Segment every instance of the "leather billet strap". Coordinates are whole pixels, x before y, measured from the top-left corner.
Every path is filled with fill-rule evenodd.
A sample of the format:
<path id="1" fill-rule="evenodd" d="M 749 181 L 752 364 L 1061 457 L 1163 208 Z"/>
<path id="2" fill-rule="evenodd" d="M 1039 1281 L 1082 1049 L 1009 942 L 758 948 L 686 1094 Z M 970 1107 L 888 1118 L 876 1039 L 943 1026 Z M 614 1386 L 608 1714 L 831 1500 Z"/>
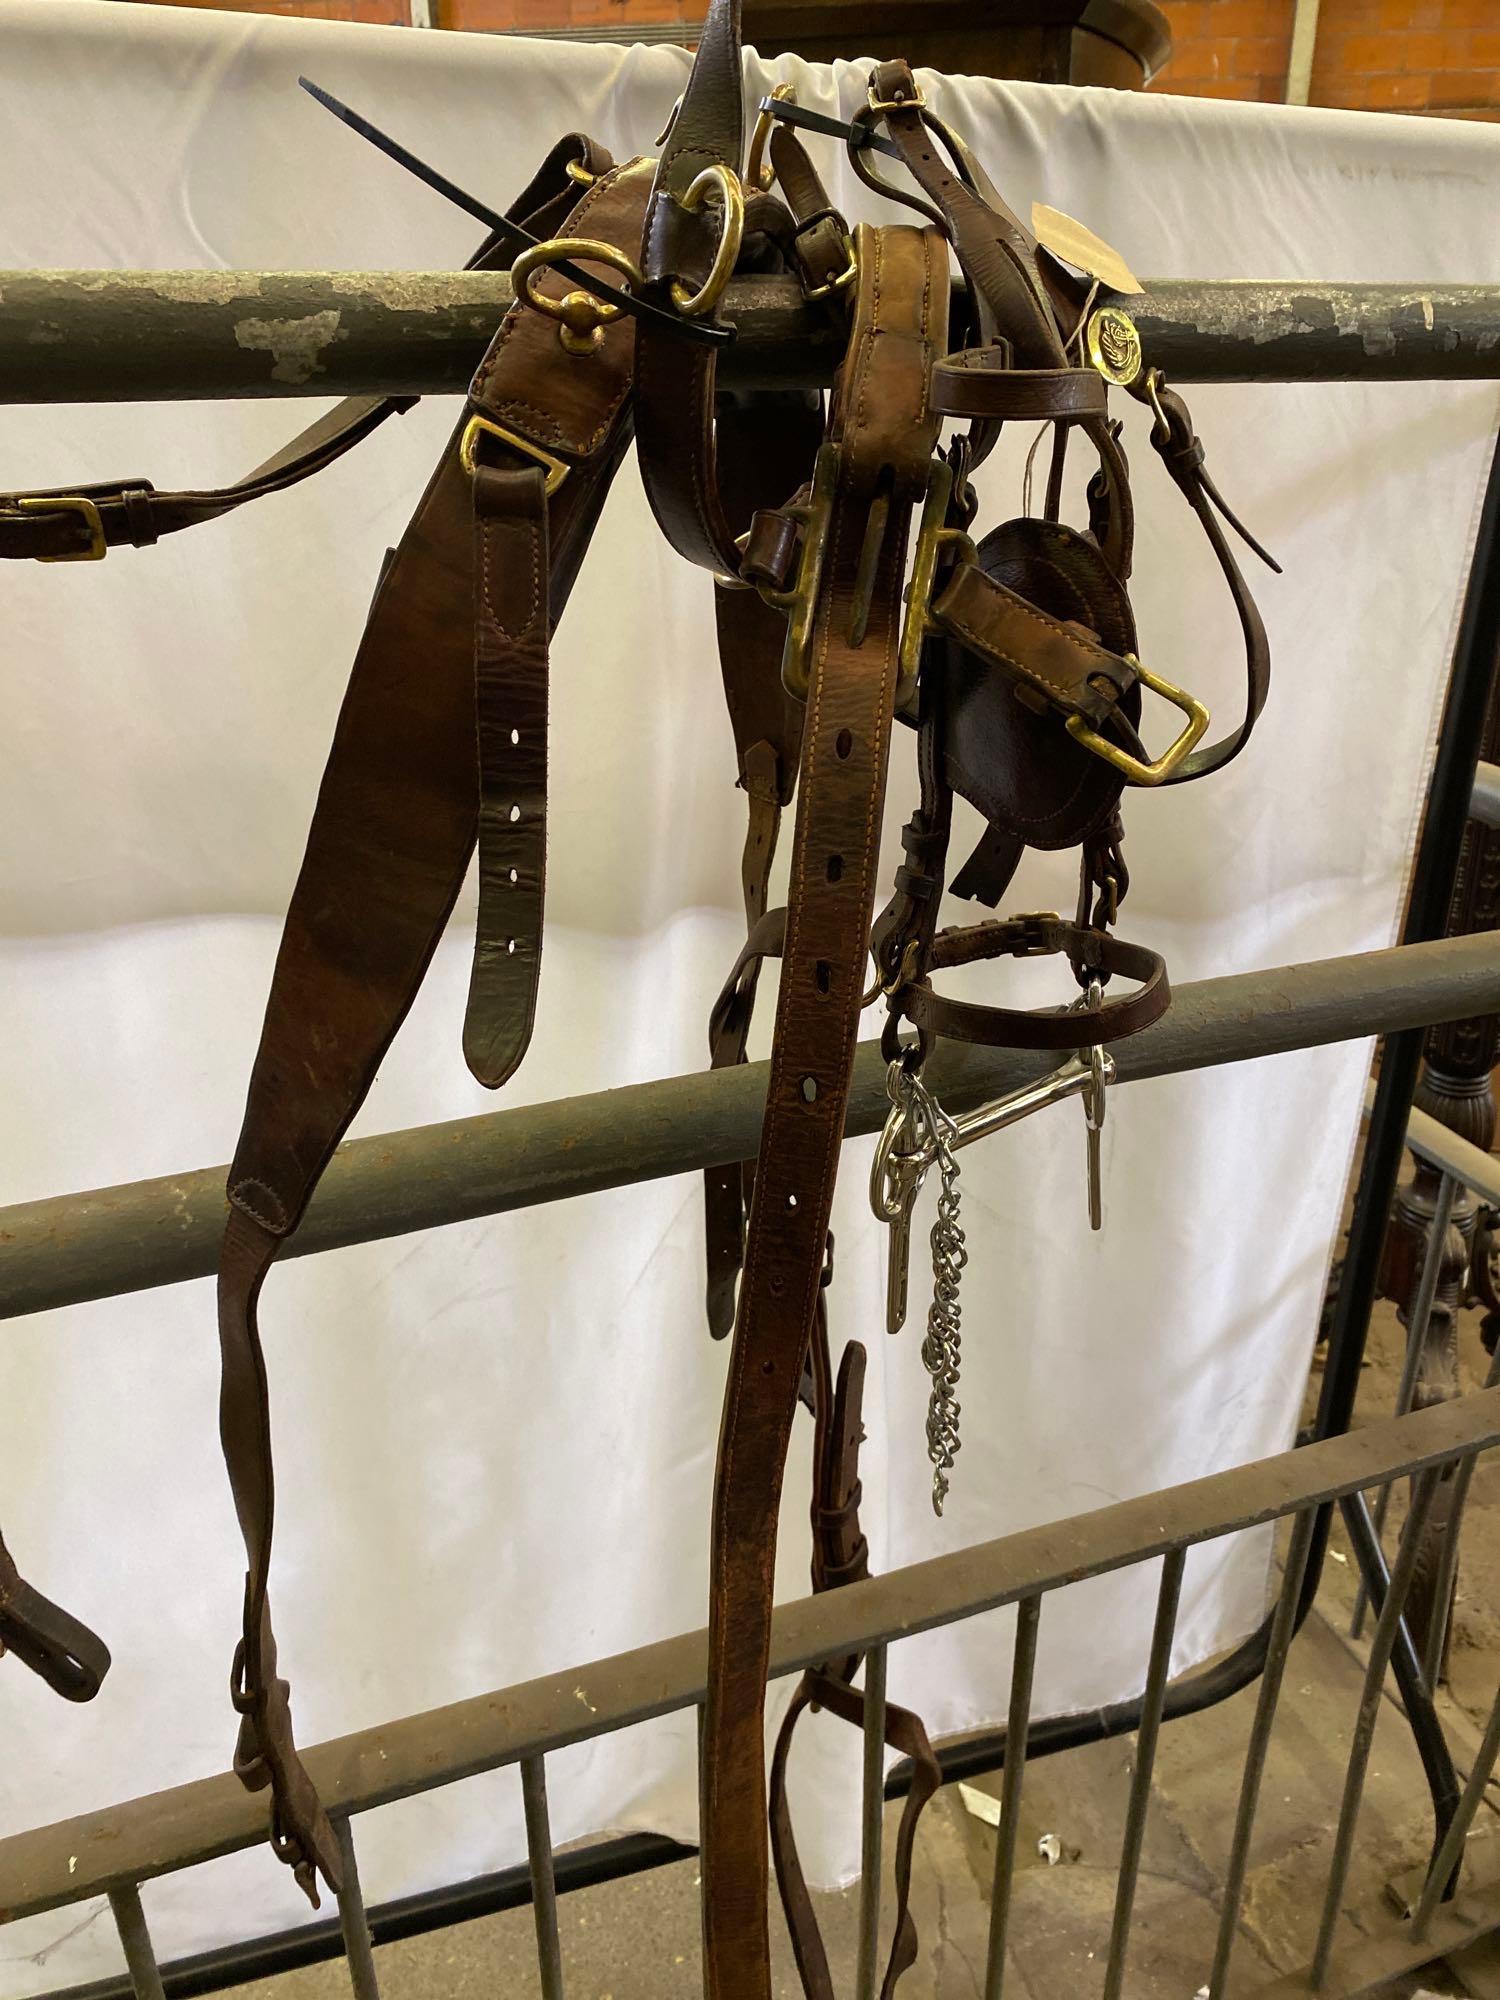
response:
<path id="1" fill-rule="evenodd" d="M 244 505 L 296 485 L 331 465 L 395 414 L 403 414 L 419 400 L 416 396 L 347 398 L 319 418 L 259 466 L 228 487 L 158 492 L 145 477 L 0 495 L 0 558 L 60 561 L 99 559 L 113 546 L 151 546 L 163 536 L 220 518 Z M 571 134 L 554 146 L 509 214 L 543 236 L 577 200 L 578 184 L 566 171 L 569 165 L 594 176 L 609 167 L 609 156 L 581 134 Z M 491 236 L 464 268 L 474 269 L 508 264 L 514 252 Z"/>
<path id="2" fill-rule="evenodd" d="M 10 1653 L 39 1675 L 60 1697 L 75 1702 L 87 1702 L 96 1696 L 112 1662 L 108 1647 L 87 1626 L 44 1596 L 21 1577 L 3 1540 L 0 1536 L 0 1655 Z"/>
<path id="3" fill-rule="evenodd" d="M 902 987 L 892 999 L 892 1023 L 903 1017 L 917 1029 L 924 1043 L 939 1039 L 1034 1050 L 1075 1050 L 1122 1040 L 1154 1024 L 1169 1009 L 1171 993 L 1165 963 L 1157 953 L 1089 925 L 1075 925 L 1048 911 L 941 931 L 933 938 L 926 974 Z M 1066 954 L 1078 979 L 1123 977 L 1135 983 L 1132 991 L 1101 998 L 1097 1006 L 1032 1012 L 951 999 L 935 993 L 929 974 L 998 957 L 1028 957 Z"/>
<path id="4" fill-rule="evenodd" d="M 833 1384 L 824 1298 L 832 1267 L 829 1259 L 820 1293 L 810 1351 L 815 1425 L 812 1583 L 817 1593 L 868 1577 L 868 1546 L 859 1524 L 859 1450 L 863 1439 L 862 1396 L 867 1354 L 857 1341 L 847 1344 Z M 786 1786 L 787 1770 L 798 1720 L 809 1708 L 824 1707 L 861 1730 L 865 1719 L 864 1692 L 853 1685 L 862 1661 L 857 1655 L 817 1666 L 803 1675 L 779 1730 L 770 1770 L 770 1839 L 778 1887 L 803 1988 L 809 2000 L 835 2000 L 836 1991 L 797 1851 Z M 917 1960 L 918 1940 L 909 1905 L 914 1840 L 921 1813 L 941 1783 L 941 1772 L 920 1720 L 908 1710 L 887 1702 L 885 1714 L 885 1743 L 912 1762 L 912 1778 L 896 1839 L 894 1862 L 895 1914 L 891 1945 L 879 2000 L 888 2000 L 902 1974 Z"/>
<path id="5" fill-rule="evenodd" d="M 255 1317 L 262 1280 L 293 1229 L 417 992 L 466 874 L 483 811 L 490 815 L 487 884 L 465 1042 L 496 1078 L 515 1068 L 529 1032 L 540 956 L 541 810 L 545 786 L 545 631 L 559 617 L 625 444 L 634 325 L 614 320 L 589 355 L 563 354 L 554 322 L 518 302 L 508 314 L 471 388 L 471 398 L 402 540 L 385 567 L 354 663 L 280 947 L 229 1188 L 231 1210 L 220 1262 L 221 1435 L 249 1561 L 242 1651 L 236 1662 L 235 1699 L 242 1716 L 237 1768 L 248 1786 L 272 1786 L 274 1845 L 315 1898 L 314 1871 L 337 1887 L 338 1857 L 330 1826 L 296 1753 L 267 1602 L 274 1498 L 267 1377 Z M 608 170 L 581 199 L 569 183 L 573 218 L 591 235 L 634 246 L 650 187 L 649 162 Z M 497 958 L 487 925 L 519 945 Z M 523 843 L 506 850 L 497 820 Z M 506 670 L 514 669 L 513 705 L 506 707 Z"/>
<path id="6" fill-rule="evenodd" d="M 1025 684 L 1062 713 L 1082 715 L 1097 727 L 1111 719 L 1120 701 L 1138 682 L 1135 664 L 1103 647 L 1086 627 L 1053 617 L 970 561 L 959 561 L 929 613 L 933 623 L 960 640 L 982 660 Z"/>
<path id="7" fill-rule="evenodd" d="M 947 259 L 937 232 L 900 228 L 859 230 L 852 328 L 830 419 L 833 498 L 813 629 L 803 758 L 773 1053 L 717 1464 L 710 1571 L 709 1661 L 702 1761 L 702 1863 L 707 2000 L 770 2000 L 765 1778 L 762 1735 L 778 1507 L 788 1442 L 816 1306 L 858 1026 L 895 689 L 903 561 L 911 508 L 925 485 L 936 424 L 927 409 L 927 383 L 946 332 Z"/>

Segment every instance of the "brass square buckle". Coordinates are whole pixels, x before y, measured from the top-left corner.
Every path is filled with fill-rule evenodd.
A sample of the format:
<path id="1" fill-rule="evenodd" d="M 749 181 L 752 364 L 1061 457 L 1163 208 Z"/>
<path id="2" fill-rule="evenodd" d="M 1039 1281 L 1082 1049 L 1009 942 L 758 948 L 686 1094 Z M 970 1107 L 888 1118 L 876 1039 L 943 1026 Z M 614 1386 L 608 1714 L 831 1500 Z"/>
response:
<path id="1" fill-rule="evenodd" d="M 470 416 L 461 436 L 459 450 L 460 464 L 472 479 L 478 470 L 477 447 L 481 436 L 489 436 L 538 464 L 545 474 L 544 496 L 550 499 L 568 476 L 569 468 L 565 462 L 528 439 L 483 416 Z"/>
<path id="2" fill-rule="evenodd" d="M 1204 734 L 1211 718 L 1206 707 L 1185 691 L 1149 672 L 1134 655 L 1123 655 L 1144 687 L 1168 701 L 1188 718 L 1185 727 L 1161 757 L 1148 763 L 1119 748 L 1094 729 L 1085 717 L 1077 713 L 1066 716 L 1065 725 L 1071 737 L 1122 773 L 1130 784 L 1147 787 L 1160 785 L 1172 776 Z"/>
<path id="3" fill-rule="evenodd" d="M 837 447 L 826 443 L 819 449 L 808 503 L 784 511 L 800 522 L 803 530 L 800 561 L 795 585 L 789 591 L 756 586 L 765 603 L 788 613 L 788 628 L 780 673 L 787 694 L 804 702 L 810 690 L 812 641 L 828 541 L 828 534 L 839 469 Z"/>
<path id="4" fill-rule="evenodd" d="M 90 538 L 87 548 L 34 559 L 44 563 L 91 561 L 103 560 L 109 550 L 99 509 L 94 501 L 83 495 L 18 496 L 11 504 L 19 511 L 46 514 L 64 512 L 77 514 L 87 526 Z"/>
<path id="5" fill-rule="evenodd" d="M 913 95 L 887 100 L 877 96 L 873 78 L 868 87 L 868 105 L 871 112 L 882 114 L 925 109 L 926 99 L 920 87 L 914 85 Z"/>
<path id="6" fill-rule="evenodd" d="M 922 650 L 925 639 L 938 628 L 931 614 L 938 561 L 944 548 L 956 548 L 961 560 L 976 561 L 978 553 L 969 534 L 947 523 L 953 485 L 953 471 L 946 459 L 936 458 L 932 464 L 917 540 L 900 644 L 895 711 L 915 721 L 915 705 Z"/>

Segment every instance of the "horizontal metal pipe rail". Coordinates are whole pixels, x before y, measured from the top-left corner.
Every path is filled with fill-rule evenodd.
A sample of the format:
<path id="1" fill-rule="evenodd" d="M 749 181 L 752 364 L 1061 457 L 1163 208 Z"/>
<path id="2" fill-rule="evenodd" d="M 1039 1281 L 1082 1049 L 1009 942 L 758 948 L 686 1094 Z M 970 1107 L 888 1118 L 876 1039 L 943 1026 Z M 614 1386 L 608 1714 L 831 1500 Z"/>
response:
<path id="1" fill-rule="evenodd" d="M 286 1255 L 303 1255 L 736 1161 L 754 1154 L 770 1065 L 763 1062 L 677 1077 L 353 1141 L 338 1150 Z M 1113 1050 L 1121 1083 L 1500 1010 L 1500 934 L 1481 934 L 1185 984 L 1163 1020 Z M 227 1167 L 214 1168 L 0 1208 L 0 1319 L 208 1275 L 215 1269 L 224 1216 Z M 946 1107 L 964 1111 L 1042 1072 L 1047 1058 L 1025 1052 L 952 1045 L 941 1049 L 930 1064 L 931 1083 Z M 850 1136 L 878 1129 L 889 1109 L 878 1043 L 860 1045 L 846 1129 Z"/>
<path id="2" fill-rule="evenodd" d="M 775 1678 L 826 1658 L 874 1649 L 958 1619 L 1017 1603 L 1032 1639 L 1047 1593 L 1075 1581 L 1165 1557 L 1148 1685 L 1149 1706 L 1160 1707 L 1183 1552 L 1201 1542 L 1293 1515 L 1296 1523 L 1240 1799 L 1235 1852 L 1248 1852 L 1261 1767 L 1295 1621 L 1294 1611 L 1316 1508 L 1385 1480 L 1432 1472 L 1500 1444 L 1499 1388 L 1063 1521 L 1040 1526 L 785 1606 L 775 1616 L 770 1672 Z M 706 1633 L 699 1631 L 319 1745 L 306 1752 L 309 1771 L 353 1855 L 348 1816 L 515 1762 L 531 1769 L 533 1801 L 542 1795 L 542 1758 L 555 1750 L 701 1703 L 705 1688 Z M 265 1833 L 265 1804 L 228 1773 L 0 1841 L 0 1912 L 10 1921 L 104 1894 L 127 1918 L 135 1992 L 152 1993 L 158 1976 L 138 1897 L 142 1882 L 259 1843 Z M 1146 1824 L 1153 1730 L 1137 1744 L 1137 1770 L 1122 1856 L 1109 1975 L 1118 1985 L 1131 1928 L 1131 1899 Z M 1358 1816 L 1362 1768 L 1351 1759 L 1323 1929 L 1332 1942 L 1337 1896 Z M 345 1888 L 341 1913 L 345 1945 L 370 1993 L 375 1990 L 367 1918 L 356 1888 Z M 1434 1924 L 1425 1945 L 1398 1936 L 1393 1950 L 1404 1965 L 1444 1949 L 1456 1920 L 1438 1904 L 1429 1879 L 1422 1921 Z M 1241 1894 L 1232 1868 L 1210 1992 L 1222 2000 Z M 1484 1789 L 1472 1779 L 1438 1862 L 1450 1868 Z M 1382 1614 L 1386 1638 L 1395 1638 L 1415 1534 L 1411 1531 Z M 551 1858 L 544 1813 L 529 1814 L 532 1880 L 545 1881 Z M 555 1917 L 542 1912 L 539 1952 L 555 1944 Z M 878 1768 L 866 1787 L 866 1813 L 880 1806 Z M 1008 1904 L 1009 1879 L 997 1880 L 996 1908 Z M 1009 1774 L 1014 1804 L 1019 1806 L 1021 1765 Z M 1372 1671 L 1361 1713 L 1380 1683 Z M 1306 1992 L 1305 1982 L 1275 1989 Z"/>
<path id="3" fill-rule="evenodd" d="M 508 272 L 210 272 L 0 271 L 0 403 L 54 403 L 346 394 L 463 392 L 512 296 Z M 1476 379 L 1500 378 L 1500 286 L 1157 280 L 1140 297 L 1118 300 L 1138 323 L 1146 359 L 1179 382 Z M 724 309 L 737 334 L 720 363 L 730 386 L 827 385 L 843 345 L 838 326 L 806 303 L 794 278 L 748 277 L 730 283 Z"/>

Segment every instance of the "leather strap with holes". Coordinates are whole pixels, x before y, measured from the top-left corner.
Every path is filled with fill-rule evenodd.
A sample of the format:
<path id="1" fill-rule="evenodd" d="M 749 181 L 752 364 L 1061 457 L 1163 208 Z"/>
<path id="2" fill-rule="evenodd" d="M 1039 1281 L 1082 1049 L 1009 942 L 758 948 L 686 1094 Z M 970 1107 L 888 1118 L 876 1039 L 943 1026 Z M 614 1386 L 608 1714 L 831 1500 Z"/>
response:
<path id="1" fill-rule="evenodd" d="M 710 1575 L 709 1659 L 702 1762 L 702 1849 L 706 1992 L 710 2000 L 770 2000 L 765 1775 L 762 1734 L 779 1496 L 798 1387 L 815 1311 L 858 1026 L 896 680 L 904 555 L 911 507 L 924 489 L 936 425 L 927 408 L 927 385 L 947 327 L 946 251 L 936 231 L 861 227 L 855 244 L 859 270 L 849 347 L 838 381 L 826 450 L 836 454 L 837 479 L 816 619 L 781 982 L 770 1074 L 716 1472 Z"/>
<path id="2" fill-rule="evenodd" d="M 379 585 L 350 678 L 283 935 L 229 1186 L 230 1211 L 220 1260 L 221 1436 L 250 1566 L 233 1695 L 242 1720 L 235 1768 L 250 1789 L 271 1788 L 273 1844 L 315 1903 L 317 1874 L 337 1889 L 340 1865 L 331 1827 L 295 1748 L 286 1681 L 278 1676 L 268 1596 L 274 1493 L 267 1380 L 255 1312 L 269 1265 L 294 1228 L 416 993 L 464 878 L 483 816 L 487 871 L 465 1043 L 487 1081 L 499 1081 L 518 1064 L 529 1036 L 540 957 L 547 630 L 561 612 L 630 429 L 626 412 L 635 332 L 629 319 L 613 322 L 589 356 L 563 355 L 554 323 L 520 304 L 512 307 L 475 379 L 469 404 Z M 571 180 L 560 191 L 590 234 L 633 246 L 650 187 L 650 162 L 607 170 L 581 200 Z M 473 415 L 505 425 L 514 443 L 485 434 L 471 474 L 459 449 Z M 546 450 L 568 469 L 549 500 L 534 450 Z"/>
<path id="3" fill-rule="evenodd" d="M 0 1536 L 0 1656 L 9 1653 L 41 1677 L 60 1697 L 75 1702 L 87 1702 L 96 1696 L 112 1662 L 108 1647 L 87 1626 L 44 1596 L 21 1577 L 4 1541 Z"/>

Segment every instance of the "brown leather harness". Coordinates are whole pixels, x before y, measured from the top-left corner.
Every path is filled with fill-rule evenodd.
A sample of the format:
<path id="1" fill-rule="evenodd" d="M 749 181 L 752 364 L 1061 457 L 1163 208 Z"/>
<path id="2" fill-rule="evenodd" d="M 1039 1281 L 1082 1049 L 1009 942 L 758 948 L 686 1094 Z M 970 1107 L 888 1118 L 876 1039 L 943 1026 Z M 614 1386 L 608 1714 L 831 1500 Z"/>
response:
<path id="1" fill-rule="evenodd" d="M 240 1778 L 270 1791 L 272 1842 L 316 1903 L 318 1876 L 339 1887 L 339 1847 L 296 1748 L 268 1605 L 274 1504 L 268 1383 L 256 1320 L 259 1292 L 411 1005 L 477 850 L 480 903 L 463 1043 L 470 1070 L 492 1088 L 513 1075 L 530 1042 L 540 969 L 546 854 L 548 648 L 632 431 L 651 508 L 671 545 L 716 578 L 720 658 L 748 818 L 741 882 L 748 937 L 710 1017 L 713 1065 L 743 1061 L 762 965 L 780 960 L 770 1082 L 757 1160 L 706 1174 L 707 1309 L 713 1334 L 733 1334 L 715 1481 L 701 1801 L 705 1992 L 714 2000 L 770 2000 L 767 1827 L 805 1991 L 830 2000 L 833 1988 L 792 1839 L 784 1782 L 794 1725 L 810 1705 L 863 1723 L 858 1658 L 829 1662 L 803 1678 L 776 1743 L 767 1794 L 763 1724 L 779 1499 L 799 1396 L 815 1421 L 814 1589 L 835 1588 L 868 1572 L 858 1517 L 863 1347 L 852 1342 L 834 1368 L 823 1303 L 833 1264 L 829 1225 L 868 959 L 885 998 L 893 1099 L 944 1162 L 953 1133 L 919 1083 L 925 1055 L 939 1037 L 1068 1052 L 1079 1063 L 1158 1018 L 1170 999 L 1162 960 L 1111 930 L 1128 886 L 1118 806 L 1126 784 L 1179 783 L 1219 768 L 1244 745 L 1268 690 L 1266 635 L 1229 547 L 1187 408 L 1154 371 L 1078 347 L 1099 330 L 1087 282 L 1039 247 L 896 61 L 879 65 L 846 144 L 859 175 L 920 212 L 920 222 L 847 230 L 774 101 L 763 105 L 746 189 L 738 5 L 713 0 L 689 83 L 656 160 L 614 162 L 583 138 L 562 141 L 509 214 L 542 242 L 515 265 L 517 290 L 411 523 L 384 566 L 339 717 L 279 953 L 233 1169 L 219 1280 L 222 1442 L 247 1552 L 243 1637 L 233 1667 Z M 1209 535 L 1244 628 L 1249 693 L 1243 722 L 1205 749 L 1201 708 L 1141 664 L 1128 595 L 1133 523 L 1127 465 L 1106 406 L 1106 374 L 1152 404 L 1152 442 Z M 233 489 L 158 495 L 143 481 L 0 499 L 0 556 L 70 557 L 152 540 L 307 477 L 406 404 L 391 399 L 346 403 Z M 828 411 L 796 392 L 719 393 L 714 345 L 675 339 L 672 318 L 712 325 L 732 271 L 791 270 L 847 335 Z M 1081 850 L 1079 910 L 938 929 L 955 793 L 980 809 L 987 832 L 949 887 L 994 906 L 1027 846 Z M 109 1662 L 100 1642 L 22 1585 L 0 1544 L 0 1638 L 74 1699 L 88 1698 Z M 1055 443 L 1044 509 L 973 539 L 972 471 L 1016 420 L 1050 424 Z M 1052 952 L 1067 959 L 1083 998 L 1043 1013 L 945 997 L 934 981 L 955 966 Z M 915 1823 L 939 1776 L 920 1721 L 892 1704 L 885 1733 L 915 1772 L 895 1850 L 899 1910 L 883 1995 L 917 1956 L 907 1897 Z M 872 926 L 890 746 L 896 719 L 914 727 L 920 791 L 891 898 Z M 1060 521 L 1065 451 L 1075 430 L 1097 457 L 1084 529 Z M 1140 741 L 1142 689 L 1164 693 L 1188 718 L 1172 750 L 1153 761 Z M 557 265 L 607 271 L 655 310 L 638 320 L 579 287 Z M 796 802 L 786 907 L 767 907 L 781 814 Z M 916 195 L 874 176 L 874 134 L 908 169 Z M 950 336 L 950 250 L 964 280 Z M 913 1193 L 927 1158 L 896 1150 Z M 497 234 L 473 262 L 510 260 Z"/>

